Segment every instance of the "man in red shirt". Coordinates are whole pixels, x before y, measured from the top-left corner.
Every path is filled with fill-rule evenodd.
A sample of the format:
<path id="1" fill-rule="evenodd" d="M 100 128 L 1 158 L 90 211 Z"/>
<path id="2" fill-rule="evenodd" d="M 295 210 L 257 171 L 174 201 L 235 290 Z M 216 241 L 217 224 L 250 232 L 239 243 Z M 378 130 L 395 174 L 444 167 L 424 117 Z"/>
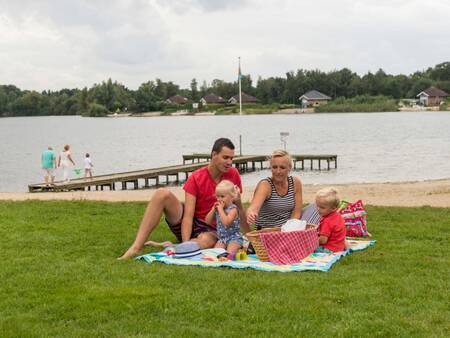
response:
<path id="1" fill-rule="evenodd" d="M 211 154 L 211 159 L 208 165 L 195 171 L 190 175 L 183 188 L 185 192 L 185 200 L 184 204 L 179 201 L 174 194 L 167 189 L 161 188 L 157 190 L 148 204 L 143 217 L 137 234 L 134 243 L 119 259 L 124 259 L 132 257 L 138 254 L 149 236 L 159 223 L 162 213 L 164 213 L 167 224 L 179 241 L 186 241 L 195 237 L 202 248 L 209 248 L 214 246 L 217 240 L 215 229 L 215 225 L 211 226 L 205 223 L 204 218 L 216 201 L 215 192 L 216 184 L 225 179 L 229 180 L 239 187 L 242 193 L 242 183 L 239 173 L 236 168 L 232 167 L 232 160 L 234 156 L 234 145 L 228 138 L 220 138 L 214 142 Z M 245 213 L 239 198 L 235 203 L 239 207 L 241 218 L 241 227 L 245 233 L 250 230 L 245 219 Z"/>

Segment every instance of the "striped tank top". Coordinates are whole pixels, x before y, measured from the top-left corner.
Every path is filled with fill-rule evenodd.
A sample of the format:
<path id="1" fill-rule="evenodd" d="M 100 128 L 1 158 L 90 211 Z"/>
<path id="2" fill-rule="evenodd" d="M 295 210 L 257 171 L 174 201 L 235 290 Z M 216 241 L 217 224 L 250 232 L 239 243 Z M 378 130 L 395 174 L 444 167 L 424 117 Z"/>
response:
<path id="1" fill-rule="evenodd" d="M 288 191 L 284 196 L 280 196 L 277 191 L 270 177 L 264 179 L 270 183 L 272 189 L 270 197 L 264 202 L 260 210 L 256 224 L 257 229 L 269 227 L 280 227 L 289 219 L 295 206 L 295 202 L 294 181 L 292 176 L 288 176 Z"/>

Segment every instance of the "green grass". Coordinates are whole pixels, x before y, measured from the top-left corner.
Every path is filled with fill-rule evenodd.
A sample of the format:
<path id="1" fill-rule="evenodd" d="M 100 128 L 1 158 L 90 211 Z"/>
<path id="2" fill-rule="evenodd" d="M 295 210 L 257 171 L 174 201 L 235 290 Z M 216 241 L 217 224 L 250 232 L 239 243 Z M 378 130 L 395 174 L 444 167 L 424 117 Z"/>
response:
<path id="1" fill-rule="evenodd" d="M 414 336 L 427 337 L 448 335 L 450 313 L 449 302 L 450 252 L 449 247 L 450 209 L 425 208 L 391 208 L 369 207 L 369 229 L 378 241 L 375 247 L 351 255 L 336 263 L 328 273 L 311 272 L 297 273 L 268 273 L 250 270 L 215 269 L 173 266 L 155 263 L 150 265 L 132 260 L 123 262 L 115 260 L 131 243 L 145 205 L 139 203 L 66 202 L 0 202 L 1 267 L 0 272 L 0 337 L 63 337 L 228 336 L 232 337 L 251 336 L 315 337 L 326 336 L 348 337 L 353 336 Z M 173 239 L 164 225 L 151 236 L 156 240 Z"/>

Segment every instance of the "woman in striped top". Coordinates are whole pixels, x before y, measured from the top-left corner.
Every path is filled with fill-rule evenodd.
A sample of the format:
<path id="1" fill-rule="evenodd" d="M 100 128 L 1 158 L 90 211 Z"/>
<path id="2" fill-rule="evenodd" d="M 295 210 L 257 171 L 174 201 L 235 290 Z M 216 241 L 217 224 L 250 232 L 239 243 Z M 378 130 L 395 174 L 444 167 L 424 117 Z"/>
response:
<path id="1" fill-rule="evenodd" d="M 247 211 L 247 220 L 249 224 L 255 224 L 258 229 L 269 227 L 278 227 L 283 225 L 290 218 L 300 219 L 302 211 L 302 185 L 300 179 L 289 175 L 292 165 L 292 159 L 288 152 L 281 150 L 276 150 L 271 154 L 270 163 L 272 172 L 272 176 L 260 181 L 257 186 L 250 206 Z"/>

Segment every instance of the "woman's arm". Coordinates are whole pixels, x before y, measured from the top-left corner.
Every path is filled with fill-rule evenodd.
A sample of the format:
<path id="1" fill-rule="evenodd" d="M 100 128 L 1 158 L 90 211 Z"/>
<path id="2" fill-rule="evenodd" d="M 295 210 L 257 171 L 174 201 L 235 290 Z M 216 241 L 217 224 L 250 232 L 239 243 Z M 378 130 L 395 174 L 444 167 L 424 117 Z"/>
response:
<path id="1" fill-rule="evenodd" d="M 255 224 L 258 217 L 259 211 L 264 202 L 264 201 L 268 199 L 271 193 L 271 187 L 269 183 L 265 180 L 259 182 L 255 190 L 253 198 L 251 204 L 247 210 L 247 220 L 248 224 Z"/>
<path id="2" fill-rule="evenodd" d="M 291 218 L 294 219 L 300 219 L 302 210 L 303 203 L 302 198 L 302 184 L 299 178 L 297 177 L 293 177 L 294 185 L 294 193 L 295 205 L 293 211 L 292 209 Z"/>
<path id="3" fill-rule="evenodd" d="M 72 158 L 70 153 L 68 153 L 67 156 L 67 158 L 71 161 L 74 166 L 75 164 L 75 163 Z"/>
<path id="4" fill-rule="evenodd" d="M 181 230 L 182 242 L 187 241 L 191 238 L 192 232 L 192 227 L 195 208 L 196 202 L 196 198 L 195 196 L 190 194 L 190 193 L 185 192 L 185 197 L 184 212 L 181 225 Z"/>
<path id="5" fill-rule="evenodd" d="M 242 204 L 241 199 L 239 199 L 234 202 L 236 206 L 237 206 L 239 210 L 240 224 L 241 230 L 244 234 L 250 231 L 251 231 L 251 229 L 248 224 L 246 216 L 246 212 Z"/>

